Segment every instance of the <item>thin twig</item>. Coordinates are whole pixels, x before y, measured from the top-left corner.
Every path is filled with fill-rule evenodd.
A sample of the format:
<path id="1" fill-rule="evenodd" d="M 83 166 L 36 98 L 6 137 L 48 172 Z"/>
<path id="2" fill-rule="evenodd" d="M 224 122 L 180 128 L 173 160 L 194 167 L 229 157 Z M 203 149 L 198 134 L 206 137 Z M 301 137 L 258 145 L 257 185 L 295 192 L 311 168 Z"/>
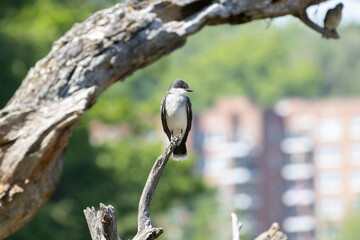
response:
<path id="1" fill-rule="evenodd" d="M 337 30 L 331 30 L 323 28 L 319 26 L 310 20 L 305 10 L 302 11 L 292 15 L 298 18 L 309 27 L 316 31 L 320 33 L 326 38 L 332 38 L 336 39 L 340 38 L 340 37 L 336 31 Z"/>

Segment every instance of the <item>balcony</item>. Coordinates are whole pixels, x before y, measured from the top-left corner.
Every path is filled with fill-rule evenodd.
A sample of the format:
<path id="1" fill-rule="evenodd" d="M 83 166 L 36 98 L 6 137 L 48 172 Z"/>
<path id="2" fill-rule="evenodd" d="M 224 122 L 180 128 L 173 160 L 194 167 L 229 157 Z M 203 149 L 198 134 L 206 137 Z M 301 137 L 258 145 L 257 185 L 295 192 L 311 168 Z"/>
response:
<path id="1" fill-rule="evenodd" d="M 312 139 L 308 137 L 290 137 L 292 138 L 287 138 L 282 141 L 281 146 L 280 146 L 282 151 L 287 154 L 291 154 L 304 153 L 310 152 L 313 150 L 313 146 L 314 144 Z"/>
<path id="2" fill-rule="evenodd" d="M 281 174 L 284 179 L 290 181 L 300 180 L 304 180 L 313 178 L 314 174 L 314 168 L 312 164 L 306 163 L 296 163 L 292 164 L 288 164 L 284 166 L 281 170 Z"/>
<path id="3" fill-rule="evenodd" d="M 312 216 L 299 216 L 295 217 L 291 217 L 285 218 L 285 220 L 283 222 L 283 227 L 285 231 L 290 233 L 299 232 L 309 232 L 314 230 L 315 228 L 315 218 Z"/>
<path id="4" fill-rule="evenodd" d="M 305 205 L 305 206 L 313 204 L 315 200 L 315 194 L 313 190 L 309 189 L 293 189 L 285 192 L 282 196 L 282 202 L 287 206 Z"/>
<path id="5" fill-rule="evenodd" d="M 243 184 L 248 182 L 252 179 L 253 175 L 251 171 L 249 169 L 245 168 L 235 168 L 231 169 L 228 169 L 214 173 L 213 177 L 215 177 L 218 179 L 218 183 L 221 185 L 226 185 Z"/>

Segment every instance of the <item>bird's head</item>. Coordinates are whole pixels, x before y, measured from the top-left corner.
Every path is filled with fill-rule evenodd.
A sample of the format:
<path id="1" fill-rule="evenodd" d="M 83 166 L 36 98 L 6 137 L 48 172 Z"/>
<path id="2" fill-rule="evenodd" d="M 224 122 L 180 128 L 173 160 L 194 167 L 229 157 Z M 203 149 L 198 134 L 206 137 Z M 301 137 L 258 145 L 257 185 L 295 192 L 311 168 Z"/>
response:
<path id="1" fill-rule="evenodd" d="M 340 3 L 338 4 L 337 4 L 335 8 L 337 9 L 335 10 L 341 11 L 343 9 L 343 5 L 344 4 Z"/>
<path id="2" fill-rule="evenodd" d="M 170 94 L 182 95 L 186 95 L 189 92 L 193 92 L 193 90 L 189 88 L 188 84 L 183 80 L 181 79 L 176 79 L 173 84 L 169 87 L 168 92 Z"/>

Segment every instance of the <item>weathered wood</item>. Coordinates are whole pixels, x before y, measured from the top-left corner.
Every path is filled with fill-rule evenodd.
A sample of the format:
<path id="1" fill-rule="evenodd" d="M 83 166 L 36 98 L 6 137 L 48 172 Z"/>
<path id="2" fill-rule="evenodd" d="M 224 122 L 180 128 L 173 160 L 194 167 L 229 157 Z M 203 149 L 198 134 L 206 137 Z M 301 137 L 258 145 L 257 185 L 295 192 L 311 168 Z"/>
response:
<path id="1" fill-rule="evenodd" d="M 239 24 L 258 19 L 271 18 L 300 12 L 311 5 L 318 4 L 320 0 L 283 0 L 279 1 L 267 0 L 222 0 L 218 1 L 206 0 L 165 0 L 145 1 L 141 4 L 134 0 L 132 4 L 118 4 L 110 8 L 97 12 L 82 23 L 76 24 L 62 37 L 54 43 L 50 53 L 36 64 L 29 72 L 21 85 L 4 109 L 0 111 L 0 239 L 5 238 L 26 224 L 46 201 L 54 190 L 60 176 L 63 162 L 62 154 L 74 127 L 80 118 L 95 102 L 100 93 L 117 80 L 123 80 L 136 70 L 152 63 L 161 57 L 175 50 L 184 44 L 188 36 L 195 33 L 205 26 L 225 23 Z"/>
<path id="2" fill-rule="evenodd" d="M 274 222 L 268 230 L 258 236 L 255 240 L 287 240 L 287 237 L 283 232 L 279 231 L 280 228 L 278 223 Z"/>
<path id="3" fill-rule="evenodd" d="M 114 206 L 110 205 L 107 206 L 101 203 L 100 204 L 100 210 L 96 211 L 94 207 L 90 208 L 89 207 L 84 210 L 84 214 L 87 221 L 91 236 L 92 240 L 120 240 L 122 239 L 118 236 L 115 212 Z"/>
<path id="4" fill-rule="evenodd" d="M 150 172 L 140 198 L 138 210 L 138 230 L 136 235 L 132 240 L 151 240 L 155 239 L 163 233 L 163 228 L 154 228 L 151 223 L 150 210 L 151 201 L 157 185 L 162 173 L 175 147 L 181 141 L 181 135 L 176 135 L 171 141 L 169 145 L 165 150 L 164 153 L 159 156 L 155 162 Z M 94 207 L 85 209 L 84 212 L 89 228 L 91 234 L 92 240 L 121 240 L 118 235 L 114 208 L 110 205 L 106 206 L 101 203 L 99 211 L 96 211 Z"/>
<path id="5" fill-rule="evenodd" d="M 151 223 L 150 214 L 150 208 L 152 197 L 157 185 L 161 175 L 165 167 L 168 160 L 177 144 L 178 144 L 182 138 L 180 134 L 171 139 L 169 146 L 165 149 L 164 153 L 159 156 L 153 166 L 148 177 L 139 202 L 138 211 L 138 230 L 136 235 L 133 240 L 152 240 L 157 238 L 164 231 L 160 228 L 154 228 Z"/>

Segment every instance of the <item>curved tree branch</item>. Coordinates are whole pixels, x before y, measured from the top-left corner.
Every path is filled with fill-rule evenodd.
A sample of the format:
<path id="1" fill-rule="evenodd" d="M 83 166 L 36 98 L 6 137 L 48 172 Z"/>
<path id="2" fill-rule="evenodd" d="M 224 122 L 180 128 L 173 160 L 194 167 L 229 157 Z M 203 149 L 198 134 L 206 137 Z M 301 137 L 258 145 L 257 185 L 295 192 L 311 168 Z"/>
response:
<path id="1" fill-rule="evenodd" d="M 96 13 L 81 23 L 75 25 L 62 37 L 54 43 L 49 54 L 37 63 L 29 72 L 21 85 L 4 109 L 0 111 L 0 239 L 5 238 L 28 222 L 46 201 L 54 190 L 60 176 L 63 163 L 63 151 L 75 125 L 83 114 L 95 103 L 97 98 L 105 89 L 116 81 L 123 80 L 136 70 L 152 63 L 161 57 L 182 46 L 188 36 L 195 33 L 205 26 L 227 23 L 239 24 L 258 19 L 271 18 L 299 12 L 314 4 L 318 4 L 318 0 L 284 0 L 280 1 L 264 0 L 172 0 L 136 1 L 143 4 L 138 4 L 133 0 L 131 4 L 119 4 Z"/>
<path id="2" fill-rule="evenodd" d="M 320 33 L 326 38 L 332 38 L 336 39 L 340 38 L 340 37 L 336 31 L 337 30 L 331 30 L 324 28 L 321 27 L 316 24 L 309 19 L 307 14 L 305 10 L 294 14 L 293 15 L 298 18 L 309 27 L 316 31 Z"/>
<path id="3" fill-rule="evenodd" d="M 163 233 L 163 228 L 154 228 L 151 223 L 150 214 L 150 208 L 152 197 L 162 173 L 174 149 L 181 139 L 181 135 L 179 134 L 173 138 L 168 146 L 162 154 L 156 160 L 150 172 L 140 198 L 138 210 L 138 230 L 136 235 L 132 240 L 151 240 L 155 239 Z M 116 240 L 120 239 L 117 232 L 115 213 L 114 208 L 110 205 L 106 206 L 101 203 L 99 212 L 95 210 L 94 207 L 85 209 L 84 212 L 89 228 L 93 240 Z"/>
<path id="4" fill-rule="evenodd" d="M 169 146 L 165 149 L 164 153 L 159 156 L 153 166 L 148 177 L 140 199 L 138 210 L 138 230 L 136 235 L 133 240 L 151 240 L 157 238 L 164 231 L 160 228 L 154 228 L 151 223 L 150 214 L 150 206 L 153 194 L 157 185 L 161 175 L 165 167 L 168 160 L 177 144 L 179 144 L 181 138 L 181 134 L 180 134 L 171 139 Z"/>

